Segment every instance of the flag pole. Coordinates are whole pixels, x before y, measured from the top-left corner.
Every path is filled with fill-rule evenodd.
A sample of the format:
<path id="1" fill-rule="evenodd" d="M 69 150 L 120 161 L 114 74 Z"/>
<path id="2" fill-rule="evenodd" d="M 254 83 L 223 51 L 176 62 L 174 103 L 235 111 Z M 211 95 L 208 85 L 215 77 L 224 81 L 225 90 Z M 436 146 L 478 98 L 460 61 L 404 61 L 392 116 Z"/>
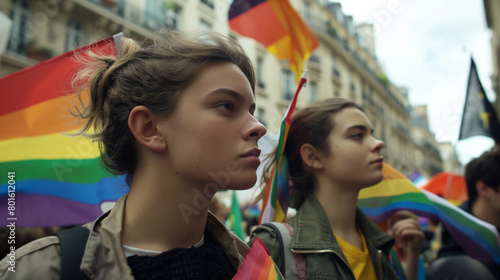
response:
<path id="1" fill-rule="evenodd" d="M 266 187 L 261 213 L 259 219 L 259 224 L 260 224 L 272 221 L 284 222 L 288 208 L 288 200 L 285 205 L 280 205 L 280 208 L 284 213 L 276 213 L 278 200 L 278 175 L 280 171 L 284 151 L 287 139 L 289 128 L 291 124 L 291 117 L 295 108 L 299 91 L 306 85 L 308 69 L 304 69 L 294 96 L 289 106 L 286 111 L 283 119 L 281 125 L 278 143 L 276 159 L 270 179 Z M 283 187 L 286 193 L 285 195 L 288 199 L 288 185 Z M 288 173 L 286 177 L 288 179 Z M 276 214 L 282 214 L 279 216 Z"/>

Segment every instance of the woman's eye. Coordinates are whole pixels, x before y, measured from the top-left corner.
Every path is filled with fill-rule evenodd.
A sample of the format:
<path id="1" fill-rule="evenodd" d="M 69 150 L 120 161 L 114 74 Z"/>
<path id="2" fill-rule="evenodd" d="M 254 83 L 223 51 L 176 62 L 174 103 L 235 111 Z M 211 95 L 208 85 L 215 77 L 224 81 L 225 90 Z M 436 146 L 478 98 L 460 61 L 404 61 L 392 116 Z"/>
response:
<path id="1" fill-rule="evenodd" d="M 360 133 L 356 133 L 358 134 L 353 134 L 352 137 L 358 139 L 362 138 L 362 134 Z"/>
<path id="2" fill-rule="evenodd" d="M 227 103 L 223 103 L 217 106 L 217 108 L 220 108 L 226 111 L 233 111 L 234 107 L 232 103 L 226 102 Z"/>

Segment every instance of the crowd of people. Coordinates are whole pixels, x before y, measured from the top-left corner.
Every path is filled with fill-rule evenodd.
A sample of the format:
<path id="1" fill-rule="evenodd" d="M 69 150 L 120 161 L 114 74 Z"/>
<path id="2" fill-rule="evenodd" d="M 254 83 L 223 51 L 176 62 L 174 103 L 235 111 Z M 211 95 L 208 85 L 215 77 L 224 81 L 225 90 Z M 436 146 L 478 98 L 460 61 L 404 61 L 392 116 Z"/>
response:
<path id="1" fill-rule="evenodd" d="M 256 218 L 246 214 L 248 242 L 241 240 L 223 225 L 229 210 L 219 201 L 213 199 L 218 191 L 248 189 L 255 185 L 257 178 L 256 170 L 260 163 L 258 142 L 267 130 L 253 115 L 256 108 L 254 69 L 248 57 L 236 41 L 213 32 L 190 34 L 165 29 L 158 32 L 154 40 L 141 44 L 129 38 L 123 39 L 120 58 L 91 54 L 93 61 L 77 76 L 74 84 L 77 94 L 85 94 L 84 89 L 90 88 L 90 102 L 73 114 L 85 121 L 80 133 L 99 141 L 104 148 L 102 156 L 105 165 L 116 174 L 128 174 L 129 194 L 119 199 L 114 208 L 84 227 L 88 233 L 75 271 L 88 279 L 232 279 L 256 238 L 261 240 L 286 279 L 456 279 L 449 275 L 443 276 L 440 261 L 468 255 L 445 229 L 440 233 L 435 230 L 433 235 L 419 223 L 419 217 L 407 211 L 397 212 L 387 222 L 384 230 L 368 218 L 357 205 L 358 192 L 382 180 L 384 142 L 374 137 L 372 123 L 361 106 L 351 101 L 339 98 L 320 100 L 297 111 L 293 116 L 284 152 L 288 159 L 293 191 L 289 204 L 298 212 L 284 223 L 256 225 Z M 492 149 L 468 164 L 465 170 L 469 199 L 460 207 L 483 221 L 500 228 L 500 152 Z M 16 250 L 16 273 L 9 272 L 6 258 L 0 264 L 0 279 L 30 279 L 34 274 L 40 279 L 59 279 L 67 270 L 63 257 L 67 247 L 59 237 L 49 236 L 36 240 Z M 499 265 L 477 262 L 473 274 L 500 280 Z M 438 254 L 427 253 L 436 249 L 430 245 L 437 236 L 442 244 Z M 459 261 L 463 267 L 476 261 L 469 257 Z M 273 172 L 270 165 L 263 173 Z M 394 265 L 401 262 L 402 272 Z"/>

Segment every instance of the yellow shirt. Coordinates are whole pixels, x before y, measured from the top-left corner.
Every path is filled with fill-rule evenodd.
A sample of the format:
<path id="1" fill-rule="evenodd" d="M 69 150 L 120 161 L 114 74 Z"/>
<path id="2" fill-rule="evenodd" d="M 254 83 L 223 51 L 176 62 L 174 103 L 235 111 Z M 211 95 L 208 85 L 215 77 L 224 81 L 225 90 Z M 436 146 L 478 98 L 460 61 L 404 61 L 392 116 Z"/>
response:
<path id="1" fill-rule="evenodd" d="M 362 233 L 358 229 L 358 231 L 361 236 L 362 240 L 363 250 L 361 250 L 355 246 L 343 240 L 336 235 L 335 236 L 340 247 L 347 260 L 356 279 L 369 280 L 373 279 L 377 279 L 373 261 L 370 256 L 369 252 L 367 248 L 366 241 Z"/>

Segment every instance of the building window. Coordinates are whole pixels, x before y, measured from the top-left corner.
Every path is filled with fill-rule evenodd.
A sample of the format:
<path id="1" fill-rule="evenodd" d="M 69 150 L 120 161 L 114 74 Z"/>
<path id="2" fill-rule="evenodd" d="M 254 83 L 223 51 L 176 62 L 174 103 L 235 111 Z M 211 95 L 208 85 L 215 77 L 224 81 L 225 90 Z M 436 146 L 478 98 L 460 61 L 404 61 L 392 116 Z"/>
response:
<path id="1" fill-rule="evenodd" d="M 177 30 L 181 30 L 181 8 L 175 4 L 171 4 L 166 6 L 166 23 L 167 27 L 172 28 Z"/>
<path id="2" fill-rule="evenodd" d="M 336 54 L 332 54 L 331 59 L 331 63 L 332 75 L 338 78 L 340 78 L 340 72 L 338 70 L 337 59 L 335 55 Z"/>
<path id="3" fill-rule="evenodd" d="M 282 98 L 289 101 L 293 99 L 294 93 L 293 87 L 294 83 L 294 76 L 293 72 L 287 69 L 283 69 L 282 71 L 281 78 L 281 88 Z"/>
<path id="4" fill-rule="evenodd" d="M 256 69 L 257 73 L 257 83 L 259 88 L 265 88 L 265 84 L 263 80 L 263 60 L 262 58 L 258 58 L 257 61 L 257 65 Z"/>
<path id="5" fill-rule="evenodd" d="M 126 2 L 125 4 L 125 0 L 120 0 L 116 1 L 117 3 L 117 14 L 121 17 L 125 17 L 125 8 L 127 4 Z"/>
<path id="6" fill-rule="evenodd" d="M 310 81 L 308 85 L 309 89 L 309 102 L 312 103 L 316 101 L 317 99 L 317 83 L 314 81 Z"/>
<path id="7" fill-rule="evenodd" d="M 355 85 L 355 81 L 354 74 L 351 68 L 350 73 L 350 90 L 353 92 L 355 92 L 356 88 Z"/>
<path id="8" fill-rule="evenodd" d="M 27 0 L 18 0 L 13 2 L 11 14 L 12 25 L 9 43 L 8 44 L 7 49 L 15 53 L 22 54 L 26 55 L 30 44 L 32 43 L 32 27 L 33 25 L 31 21 L 33 17 Z"/>
<path id="9" fill-rule="evenodd" d="M 159 29 L 166 26 L 166 10 L 165 8 L 162 0 L 146 0 L 145 15 L 145 19 L 146 27 L 151 29 L 154 30 Z"/>
<path id="10" fill-rule="evenodd" d="M 71 19 L 68 23 L 67 31 L 66 32 L 67 36 L 66 43 L 66 51 L 69 51 L 81 46 L 85 45 L 84 40 L 85 40 L 84 33 L 79 22 L 75 19 Z"/>
<path id="11" fill-rule="evenodd" d="M 311 24 L 311 17 L 310 8 L 310 4 L 309 2 L 305 2 L 304 5 L 304 13 L 305 21 L 309 24 Z"/>
<path id="12" fill-rule="evenodd" d="M 213 10 L 215 6 L 214 5 L 214 1 L 212 0 L 200 0 L 200 2 L 204 4 L 209 7 L 209 8 Z"/>
<path id="13" fill-rule="evenodd" d="M 320 59 L 318 55 L 314 54 L 312 54 L 309 59 L 309 62 L 317 63 L 318 64 L 320 63 Z"/>
<path id="14" fill-rule="evenodd" d="M 200 20 L 199 26 L 199 30 L 201 31 L 205 31 L 213 29 L 212 28 L 211 24 L 210 24 L 207 22 L 203 20 Z"/>
<path id="15" fill-rule="evenodd" d="M 124 16 L 123 16 L 127 21 L 136 23 L 141 25 L 145 25 L 146 23 L 145 18 L 147 15 L 146 8 L 142 5 L 138 5 L 138 3 L 128 3 L 123 5 L 123 10 Z"/>
<path id="16" fill-rule="evenodd" d="M 364 81 L 361 81 L 361 91 L 363 99 L 367 98 L 366 97 L 366 92 L 365 85 Z"/>
<path id="17" fill-rule="evenodd" d="M 265 117 L 265 110 L 261 108 L 258 108 L 257 111 L 257 118 L 259 122 L 265 126 L 266 126 Z"/>

